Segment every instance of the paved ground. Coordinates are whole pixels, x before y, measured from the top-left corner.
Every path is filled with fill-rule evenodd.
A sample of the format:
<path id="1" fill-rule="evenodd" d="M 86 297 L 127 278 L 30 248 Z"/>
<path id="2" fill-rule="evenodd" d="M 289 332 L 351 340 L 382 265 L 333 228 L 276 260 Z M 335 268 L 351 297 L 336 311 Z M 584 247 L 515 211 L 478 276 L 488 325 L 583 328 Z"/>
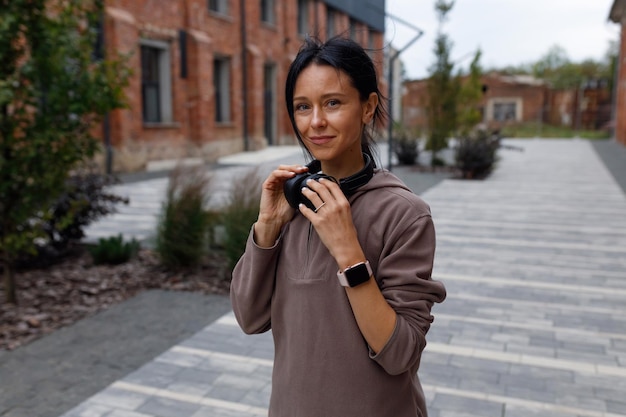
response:
<path id="1" fill-rule="evenodd" d="M 446 180 L 422 193 L 432 208 L 439 238 L 434 277 L 445 282 L 449 293 L 447 301 L 433 310 L 436 317 L 420 372 L 429 402 L 430 417 L 497 416 L 570 416 L 609 417 L 626 416 L 626 195 L 619 184 L 626 184 L 626 150 L 613 142 L 528 140 L 508 142 L 525 148 L 523 152 L 503 151 L 497 171 L 484 182 Z M 236 326 L 225 298 L 160 292 L 150 292 L 11 353 L 0 354 L 0 416 L 77 417 L 253 416 L 266 414 L 272 362 L 271 335 L 245 336 Z M 417 174 L 408 169 L 394 169 L 414 190 L 436 184 L 441 176 Z M 95 350 L 104 340 L 110 343 Z"/>

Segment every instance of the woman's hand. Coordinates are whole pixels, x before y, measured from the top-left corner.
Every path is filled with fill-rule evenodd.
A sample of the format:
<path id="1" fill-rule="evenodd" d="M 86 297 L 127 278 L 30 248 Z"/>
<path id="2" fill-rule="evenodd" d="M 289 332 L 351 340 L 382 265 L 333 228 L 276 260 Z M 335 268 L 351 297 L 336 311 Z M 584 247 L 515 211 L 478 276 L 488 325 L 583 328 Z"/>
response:
<path id="1" fill-rule="evenodd" d="M 296 175 L 308 171 L 307 167 L 299 165 L 281 165 L 273 171 L 263 183 L 260 204 L 259 215 L 254 227 L 255 242 L 262 247 L 268 247 L 273 246 L 278 236 L 282 227 L 293 217 L 294 209 L 290 207 L 284 195 L 283 187 L 285 182 Z"/>
<path id="2" fill-rule="evenodd" d="M 357 232 L 353 222 L 350 204 L 337 183 L 323 178 L 318 181 L 308 180 L 302 194 L 309 199 L 317 209 L 313 211 L 304 205 L 299 206 L 300 211 L 312 224 L 323 242 L 337 262 L 340 270 L 365 260 L 365 256 L 358 240 Z"/>
<path id="3" fill-rule="evenodd" d="M 336 261 L 340 270 L 367 260 L 358 240 L 356 229 L 353 222 L 350 205 L 339 185 L 330 180 L 320 179 L 319 182 L 310 179 L 302 193 L 315 205 L 316 210 L 312 210 L 304 205 L 300 205 L 299 209 L 304 216 L 311 221 L 322 241 Z M 346 292 L 359 329 L 372 350 L 377 353 L 382 350 L 391 336 L 396 325 L 396 313 L 386 301 L 375 279 L 371 277 L 368 281 L 353 288 L 346 288 Z"/>

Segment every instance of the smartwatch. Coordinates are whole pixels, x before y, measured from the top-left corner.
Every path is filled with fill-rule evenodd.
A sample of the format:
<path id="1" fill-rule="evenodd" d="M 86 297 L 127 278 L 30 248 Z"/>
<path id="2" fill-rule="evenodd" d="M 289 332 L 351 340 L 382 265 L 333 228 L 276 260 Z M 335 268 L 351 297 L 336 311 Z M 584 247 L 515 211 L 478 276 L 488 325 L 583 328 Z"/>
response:
<path id="1" fill-rule="evenodd" d="M 342 271 L 341 270 L 337 272 L 337 276 L 339 281 L 342 286 L 347 287 L 355 287 L 359 285 L 368 281 L 373 274 L 372 270 L 370 266 L 369 261 L 364 261 L 366 262 L 361 262 L 354 265 L 350 266 Z"/>

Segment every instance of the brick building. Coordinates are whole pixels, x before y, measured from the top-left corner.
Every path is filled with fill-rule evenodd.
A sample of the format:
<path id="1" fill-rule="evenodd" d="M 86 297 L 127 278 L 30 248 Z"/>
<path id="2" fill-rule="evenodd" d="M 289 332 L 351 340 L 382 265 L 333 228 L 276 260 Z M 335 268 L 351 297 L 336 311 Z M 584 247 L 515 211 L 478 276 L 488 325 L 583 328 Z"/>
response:
<path id="1" fill-rule="evenodd" d="M 614 112 L 614 137 L 619 142 L 626 145 L 626 67 L 625 63 L 626 57 L 626 0 L 614 0 L 609 15 L 609 19 L 614 22 L 619 24 L 621 28 L 620 44 L 619 49 L 619 58 L 617 72 L 617 80 L 615 89 Z"/>
<path id="2" fill-rule="evenodd" d="M 498 127 L 508 123 L 530 122 L 542 120 L 548 97 L 548 89 L 544 82 L 527 76 L 507 76 L 495 74 L 485 74 L 482 79 L 484 95 L 479 105 L 485 123 L 491 126 Z M 427 111 L 428 103 L 427 80 L 406 81 L 402 100 L 403 114 L 403 124 L 410 128 L 426 129 L 428 125 Z"/>
<path id="3" fill-rule="evenodd" d="M 382 76 L 384 20 L 385 0 L 368 1 L 366 5 L 350 0 L 247 0 L 107 0 L 103 27 L 105 48 L 130 55 L 129 64 L 134 72 L 126 91 L 129 108 L 113 111 L 104 130 L 103 141 L 113 149 L 112 167 L 114 171 L 132 171 L 155 167 L 184 158 L 195 158 L 199 161 L 213 161 L 221 156 L 239 151 L 260 149 L 269 145 L 292 144 L 296 142 L 285 109 L 283 85 L 288 67 L 307 33 L 326 38 L 338 34 L 350 36 L 370 50 Z"/>
<path id="4" fill-rule="evenodd" d="M 508 124 L 523 123 L 546 123 L 557 126 L 564 126 L 576 129 L 598 130 L 606 128 L 610 122 L 611 96 L 608 82 L 604 80 L 590 80 L 578 89 L 564 90 L 554 90 L 545 82 L 529 76 L 521 75 L 510 76 L 491 73 L 483 76 L 482 81 L 484 94 L 479 105 L 483 118 L 483 123 L 492 128 L 500 128 Z M 403 111 L 402 116 L 403 124 L 409 128 L 426 129 L 428 125 L 427 113 L 428 99 L 426 80 L 406 81 L 402 101 Z"/>

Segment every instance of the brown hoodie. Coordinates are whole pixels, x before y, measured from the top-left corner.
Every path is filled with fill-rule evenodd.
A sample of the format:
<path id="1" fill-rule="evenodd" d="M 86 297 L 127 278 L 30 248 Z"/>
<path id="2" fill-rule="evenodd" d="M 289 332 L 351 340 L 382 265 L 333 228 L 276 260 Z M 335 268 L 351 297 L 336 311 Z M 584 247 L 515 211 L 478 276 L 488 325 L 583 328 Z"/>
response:
<path id="1" fill-rule="evenodd" d="M 433 319 L 430 313 L 433 303 L 443 301 L 446 295 L 444 285 L 431 279 L 435 248 L 435 231 L 428 206 L 394 175 L 386 171 L 377 170 L 373 178 L 350 197 L 353 218 L 360 242 L 384 297 L 397 314 L 396 328 L 384 348 L 376 355 L 369 349 L 357 325 L 344 289 L 340 285 L 336 276 L 338 266 L 307 219 L 298 213 L 284 228 L 275 245 L 270 248 L 260 248 L 254 243 L 251 232 L 244 254 L 234 269 L 231 287 L 231 299 L 235 315 L 242 329 L 249 334 L 272 330 L 275 347 L 275 355 L 269 417 L 425 417 L 427 413 L 423 392 L 417 374 L 422 352 L 426 344 L 425 336 Z"/>

